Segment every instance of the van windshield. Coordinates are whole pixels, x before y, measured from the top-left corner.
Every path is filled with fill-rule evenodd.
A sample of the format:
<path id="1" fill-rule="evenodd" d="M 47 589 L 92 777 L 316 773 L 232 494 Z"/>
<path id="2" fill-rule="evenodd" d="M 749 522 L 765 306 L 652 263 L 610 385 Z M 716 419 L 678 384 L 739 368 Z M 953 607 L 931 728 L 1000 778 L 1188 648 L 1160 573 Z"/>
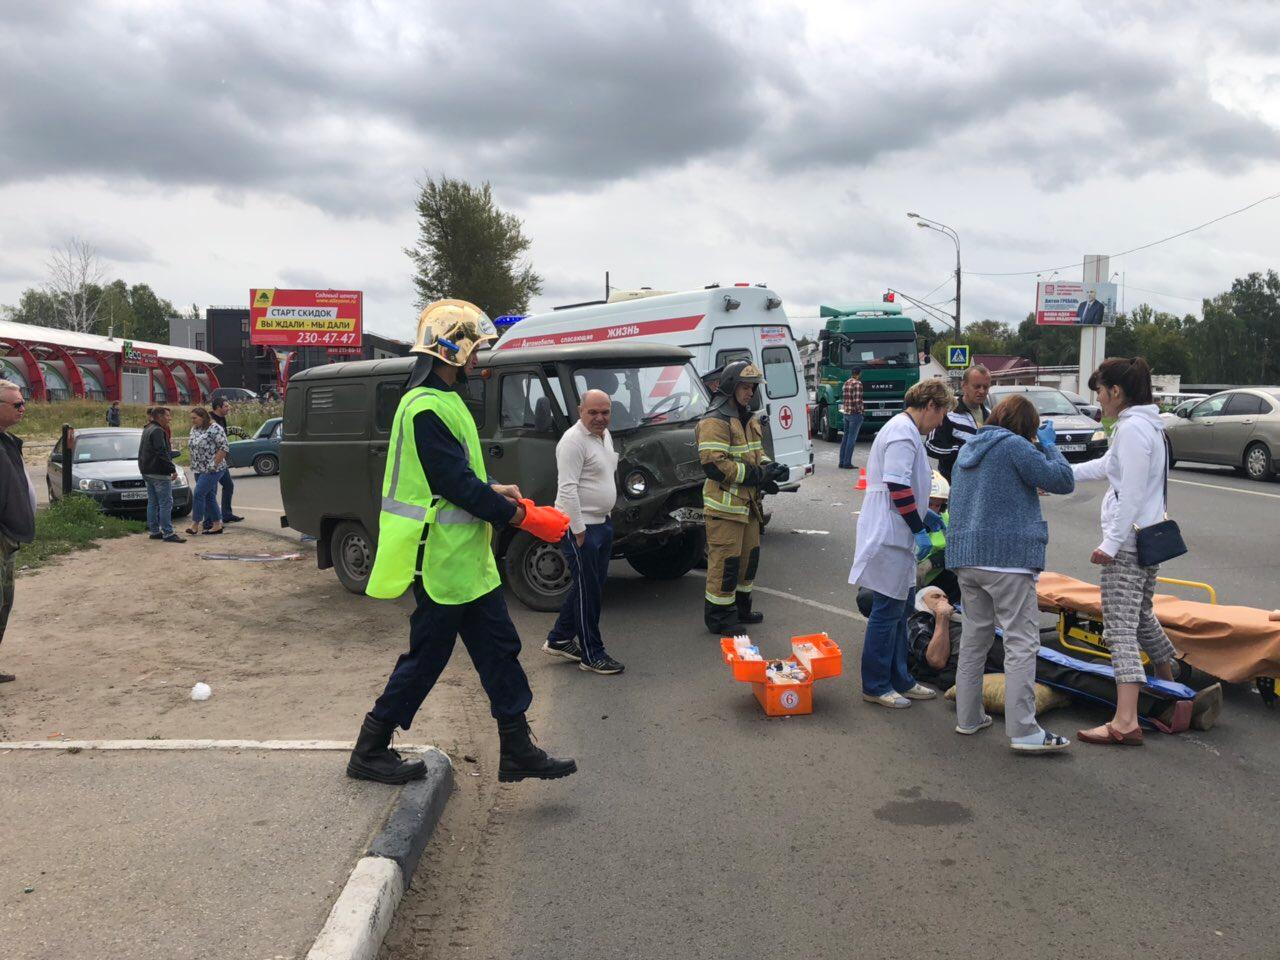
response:
<path id="1" fill-rule="evenodd" d="M 589 389 L 603 390 L 612 400 L 612 411 L 609 430 L 616 433 L 646 425 L 695 421 L 704 415 L 708 406 L 708 398 L 704 387 L 689 363 L 600 368 L 583 367 L 574 371 L 573 378 L 578 400 Z"/>
<path id="2" fill-rule="evenodd" d="M 901 340 L 877 341 L 855 341 L 846 338 L 842 342 L 840 366 L 849 369 L 918 366 L 917 346 L 914 339 L 905 338 Z"/>

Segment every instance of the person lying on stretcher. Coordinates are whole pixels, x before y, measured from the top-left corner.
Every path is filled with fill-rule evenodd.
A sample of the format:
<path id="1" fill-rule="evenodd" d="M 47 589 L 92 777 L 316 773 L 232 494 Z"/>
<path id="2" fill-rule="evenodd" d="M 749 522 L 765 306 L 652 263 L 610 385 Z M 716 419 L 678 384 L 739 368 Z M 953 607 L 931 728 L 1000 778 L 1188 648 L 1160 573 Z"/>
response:
<path id="1" fill-rule="evenodd" d="M 960 616 L 939 587 L 924 587 L 916 596 L 916 612 L 908 619 L 908 668 L 918 681 L 945 690 L 954 685 L 961 633 Z M 1036 681 L 1086 698 L 1114 704 L 1115 685 L 1112 679 L 1078 671 L 1038 657 Z M 1191 726 L 1200 730 L 1211 729 L 1222 706 L 1222 688 L 1217 679 L 1180 661 L 1174 661 L 1174 680 L 1197 692 L 1192 707 Z M 1139 715 L 1170 725 L 1178 701 L 1145 687 L 1140 694 Z M 1003 673 L 1003 644 L 998 634 L 989 650 L 984 673 Z M 1042 632 L 1042 645 L 1075 658 L 1079 658 L 1078 652 L 1062 648 L 1058 643 L 1056 631 Z M 860 610 L 865 605 L 860 591 L 858 601 Z"/>

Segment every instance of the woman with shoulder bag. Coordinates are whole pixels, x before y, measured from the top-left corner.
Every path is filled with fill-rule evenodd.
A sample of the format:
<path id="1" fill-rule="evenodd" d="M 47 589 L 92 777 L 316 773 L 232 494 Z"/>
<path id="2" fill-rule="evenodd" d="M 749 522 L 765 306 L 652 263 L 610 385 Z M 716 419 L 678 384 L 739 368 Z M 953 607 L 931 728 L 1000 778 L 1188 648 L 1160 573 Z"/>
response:
<path id="1" fill-rule="evenodd" d="M 1101 566 L 1101 593 L 1105 639 L 1111 654 L 1117 688 L 1115 717 L 1103 726 L 1077 732 L 1081 741 L 1094 744 L 1141 745 L 1144 741 L 1137 714 L 1139 690 L 1146 679 L 1139 650 L 1146 651 L 1158 678 L 1172 680 L 1175 649 L 1153 613 L 1152 603 L 1159 563 L 1143 565 L 1139 558 L 1139 543 L 1142 530 L 1165 523 L 1168 459 L 1163 423 L 1153 399 L 1150 367 L 1143 357 L 1106 359 L 1089 379 L 1089 388 L 1096 391 L 1105 417 L 1116 418 L 1109 449 L 1102 458 L 1072 466 L 1076 481 L 1106 480 L 1110 486 L 1102 502 L 1102 541 L 1092 554 L 1091 562 Z"/>

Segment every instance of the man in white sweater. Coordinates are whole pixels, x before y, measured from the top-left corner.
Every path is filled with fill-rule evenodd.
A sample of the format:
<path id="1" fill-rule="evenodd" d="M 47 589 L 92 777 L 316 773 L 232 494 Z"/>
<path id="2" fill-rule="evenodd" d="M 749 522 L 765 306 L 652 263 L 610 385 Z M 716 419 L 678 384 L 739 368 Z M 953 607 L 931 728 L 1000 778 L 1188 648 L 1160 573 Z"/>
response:
<path id="1" fill-rule="evenodd" d="M 606 652 L 600 632 L 601 595 L 611 556 L 613 536 L 610 514 L 616 502 L 616 473 L 618 460 L 608 428 L 611 411 L 611 398 L 601 390 L 587 390 L 578 408 L 579 419 L 557 443 L 558 488 L 555 506 L 570 517 L 570 528 L 561 545 L 573 577 L 573 585 L 542 649 L 547 654 L 578 663 L 581 670 L 608 675 L 621 673 L 625 667 Z"/>

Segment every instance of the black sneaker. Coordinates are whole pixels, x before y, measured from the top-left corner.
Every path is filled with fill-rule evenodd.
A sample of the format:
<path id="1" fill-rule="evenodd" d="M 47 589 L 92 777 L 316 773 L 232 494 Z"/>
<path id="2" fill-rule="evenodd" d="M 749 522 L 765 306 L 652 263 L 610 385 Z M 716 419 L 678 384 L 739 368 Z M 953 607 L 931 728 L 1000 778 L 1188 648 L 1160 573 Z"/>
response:
<path id="1" fill-rule="evenodd" d="M 605 653 L 600 659 L 592 663 L 581 661 L 578 669 L 604 675 L 621 674 L 625 669 L 624 665 Z"/>
<path id="2" fill-rule="evenodd" d="M 170 534 L 162 537 L 163 542 L 176 543 L 183 543 L 187 542 L 185 538 L 175 533 Z"/>
<path id="3" fill-rule="evenodd" d="M 222 521 L 225 523 L 232 523 L 244 521 L 244 517 L 232 514 L 227 514 L 222 517 Z"/>
<path id="4" fill-rule="evenodd" d="M 556 644 L 549 640 L 545 641 L 542 647 L 542 651 L 554 657 L 560 658 L 571 662 L 580 663 L 582 659 L 582 651 L 577 639 L 571 639 L 565 644 Z"/>
<path id="5" fill-rule="evenodd" d="M 163 533 L 152 533 L 149 535 L 149 539 L 154 540 L 161 540 L 165 537 Z"/>

